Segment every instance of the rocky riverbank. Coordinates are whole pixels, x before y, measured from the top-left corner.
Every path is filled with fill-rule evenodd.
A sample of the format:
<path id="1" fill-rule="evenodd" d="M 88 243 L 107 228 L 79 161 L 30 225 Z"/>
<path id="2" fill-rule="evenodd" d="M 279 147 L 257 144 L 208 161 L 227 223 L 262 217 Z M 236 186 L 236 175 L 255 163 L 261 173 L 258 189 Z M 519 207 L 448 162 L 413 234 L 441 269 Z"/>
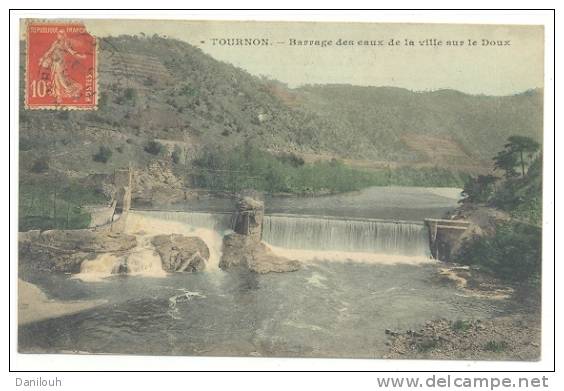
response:
<path id="1" fill-rule="evenodd" d="M 451 321 L 443 319 L 426 322 L 424 326 L 417 330 L 398 331 L 386 330 L 386 334 L 390 335 L 389 352 L 384 358 L 405 359 L 447 359 L 478 360 L 525 360 L 532 361 L 540 359 L 541 332 L 540 321 L 540 314 L 515 314 L 486 320 L 463 320 Z"/>
<path id="2" fill-rule="evenodd" d="M 512 285 L 482 271 L 479 268 L 446 263 L 443 267 L 439 267 L 432 283 L 439 285 L 448 285 L 456 288 L 463 296 L 506 302 L 507 315 L 488 319 L 466 319 L 462 318 L 457 320 L 437 319 L 427 321 L 422 328 L 415 330 L 384 330 L 390 339 L 388 343 L 389 351 L 385 358 L 414 359 L 452 359 L 475 360 L 536 360 L 540 359 L 541 333 L 540 291 L 536 287 Z"/>
<path id="3" fill-rule="evenodd" d="M 80 272 L 82 261 L 95 259 L 99 254 L 122 254 L 131 250 L 137 246 L 137 240 L 135 236 L 122 233 L 115 233 L 106 231 L 84 230 L 51 230 L 42 232 L 36 231 L 30 231 L 19 234 L 19 261 L 20 265 L 43 271 L 55 272 L 76 273 Z"/>

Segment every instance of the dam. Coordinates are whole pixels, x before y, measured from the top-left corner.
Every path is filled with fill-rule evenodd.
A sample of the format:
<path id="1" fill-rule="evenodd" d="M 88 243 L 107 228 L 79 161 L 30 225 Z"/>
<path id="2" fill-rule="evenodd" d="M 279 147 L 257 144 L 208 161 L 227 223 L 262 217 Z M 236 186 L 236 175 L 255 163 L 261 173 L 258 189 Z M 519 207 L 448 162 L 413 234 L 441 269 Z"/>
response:
<path id="1" fill-rule="evenodd" d="M 460 195 L 460 189 L 443 188 L 371 187 L 356 193 L 340 194 L 324 197 L 266 197 L 264 216 L 261 229 L 261 240 L 272 246 L 291 250 L 354 252 L 406 257 L 432 258 L 438 260 L 449 260 L 451 253 L 450 244 L 464 233 L 469 224 L 459 220 L 440 219 L 457 206 Z M 192 200 L 189 204 L 150 209 L 134 208 L 135 213 L 149 214 L 155 218 L 174 221 L 194 227 L 213 230 L 222 236 L 234 227 L 232 199 Z"/>
<path id="2" fill-rule="evenodd" d="M 262 241 L 274 246 L 287 249 L 321 251 L 358 252 L 423 257 L 427 258 L 431 256 L 428 230 L 424 222 L 393 220 L 350 218 L 327 216 L 319 216 L 284 214 L 266 214 L 262 226 Z M 161 210 L 134 210 L 134 213 L 149 217 L 186 224 L 195 228 L 203 228 L 215 231 L 222 235 L 230 231 L 233 225 L 232 213 L 210 212 L 200 212 Z"/>

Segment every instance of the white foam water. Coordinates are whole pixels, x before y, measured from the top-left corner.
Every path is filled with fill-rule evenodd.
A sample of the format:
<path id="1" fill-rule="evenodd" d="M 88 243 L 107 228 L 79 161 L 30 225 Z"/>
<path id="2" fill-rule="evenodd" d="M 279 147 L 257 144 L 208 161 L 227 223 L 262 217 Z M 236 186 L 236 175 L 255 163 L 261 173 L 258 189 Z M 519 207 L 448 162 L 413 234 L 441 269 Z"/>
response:
<path id="1" fill-rule="evenodd" d="M 391 254 L 360 252 L 321 250 L 311 250 L 291 249 L 268 245 L 274 254 L 290 259 L 299 261 L 306 263 L 323 261 L 338 262 L 356 262 L 374 264 L 385 264 L 389 265 L 402 264 L 417 265 L 437 262 L 433 258 L 426 256 L 414 256 Z"/>
<path id="2" fill-rule="evenodd" d="M 336 252 L 382 254 L 398 257 L 411 257 L 430 258 L 427 228 L 420 222 L 392 221 L 368 219 L 341 219 L 330 217 L 278 215 L 265 216 L 263 226 L 263 240 L 271 245 L 287 249 L 316 251 L 317 252 Z"/>
<path id="3" fill-rule="evenodd" d="M 206 263 L 206 271 L 218 271 L 221 254 L 222 236 L 212 228 L 213 224 L 208 219 L 208 228 L 197 228 L 196 224 L 206 225 L 206 216 L 198 216 L 190 222 L 194 225 L 173 219 L 175 212 L 166 212 L 161 216 L 150 216 L 145 212 L 130 212 L 127 221 L 125 232 L 137 237 L 138 244 L 134 249 L 122 255 L 105 253 L 99 255 L 93 260 L 87 260 L 82 263 L 80 272 L 72 277 L 87 282 L 98 282 L 126 271 L 128 275 L 138 275 L 159 278 L 166 277 L 167 273 L 162 268 L 161 258 L 151 243 L 152 236 L 166 234 L 179 234 L 198 237 L 204 241 L 209 249 L 210 257 Z"/>
<path id="4" fill-rule="evenodd" d="M 121 255 L 106 253 L 98 255 L 94 260 L 90 260 L 84 261 L 81 265 L 80 273 L 74 276 L 74 278 L 91 282 L 102 281 L 106 278 L 124 273 L 126 271 L 128 275 L 140 275 L 148 277 L 166 277 L 167 273 L 162 268 L 161 259 L 150 242 L 150 237 L 144 236 L 137 237 L 138 243 L 137 247 L 126 254 Z"/>
<path id="5" fill-rule="evenodd" d="M 165 212 L 146 211 L 130 212 L 127 221 L 126 232 L 133 235 L 149 237 L 165 234 L 178 234 L 201 238 L 206 244 L 210 253 L 210 257 L 206 264 L 206 271 L 215 271 L 219 270 L 219 261 L 221 257 L 222 240 L 223 236 L 218 230 L 219 226 L 225 222 L 230 219 L 230 215 L 220 215 L 218 219 L 214 215 L 207 213 Z"/>
<path id="6" fill-rule="evenodd" d="M 393 221 L 370 219 L 345 219 L 317 216 L 283 215 L 266 215 L 263 224 L 263 240 L 276 254 L 303 262 L 318 261 L 345 262 L 349 261 L 384 264 L 417 264 L 434 262 L 430 255 L 427 229 L 422 222 Z M 216 270 L 221 255 L 222 237 L 231 229 L 231 215 L 222 213 L 191 212 L 181 211 L 136 211 L 128 217 L 128 229 L 132 234 L 137 231 L 145 233 L 149 230 L 155 234 L 176 233 L 201 237 L 206 243 L 210 250 L 209 270 Z"/>
<path id="7" fill-rule="evenodd" d="M 71 278 L 79 279 L 83 281 L 92 282 L 101 281 L 105 278 L 111 276 L 116 271 L 116 267 L 120 265 L 123 261 L 123 257 L 108 253 L 99 254 L 94 260 L 87 260 L 82 262 L 80 272 Z"/>

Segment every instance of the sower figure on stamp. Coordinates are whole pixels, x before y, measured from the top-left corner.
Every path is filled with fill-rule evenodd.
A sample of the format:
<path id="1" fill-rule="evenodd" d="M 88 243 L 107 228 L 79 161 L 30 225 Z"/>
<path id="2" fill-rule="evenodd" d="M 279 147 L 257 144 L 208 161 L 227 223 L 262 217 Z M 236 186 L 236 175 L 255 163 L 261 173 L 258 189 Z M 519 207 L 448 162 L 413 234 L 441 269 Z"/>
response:
<path id="1" fill-rule="evenodd" d="M 67 37 L 64 30 L 57 31 L 57 38 L 43 56 L 39 59 L 39 67 L 50 69 L 51 89 L 50 93 L 55 99 L 57 103 L 62 103 L 63 98 L 79 98 L 83 88 L 79 83 L 69 77 L 65 60 L 65 55 L 70 55 L 79 59 L 84 59 L 86 56 L 75 51 L 72 47 L 70 41 Z"/>

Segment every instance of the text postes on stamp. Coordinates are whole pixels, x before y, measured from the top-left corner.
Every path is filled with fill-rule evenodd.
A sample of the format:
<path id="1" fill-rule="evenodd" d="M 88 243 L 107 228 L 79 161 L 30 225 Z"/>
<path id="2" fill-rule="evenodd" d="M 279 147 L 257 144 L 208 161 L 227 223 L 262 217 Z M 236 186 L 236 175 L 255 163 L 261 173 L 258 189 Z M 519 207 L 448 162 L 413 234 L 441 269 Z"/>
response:
<path id="1" fill-rule="evenodd" d="M 80 23 L 48 22 L 36 22 L 30 21 L 27 25 L 26 76 L 25 105 L 26 109 L 62 109 L 91 110 L 96 109 L 97 97 L 97 55 L 96 38 L 87 32 L 84 25 Z"/>

